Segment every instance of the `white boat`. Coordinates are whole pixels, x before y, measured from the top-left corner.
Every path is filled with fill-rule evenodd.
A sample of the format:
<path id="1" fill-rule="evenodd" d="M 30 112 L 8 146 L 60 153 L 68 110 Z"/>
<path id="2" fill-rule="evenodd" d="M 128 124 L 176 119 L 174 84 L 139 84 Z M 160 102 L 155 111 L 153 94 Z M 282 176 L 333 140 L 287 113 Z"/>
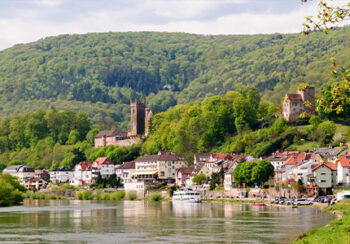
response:
<path id="1" fill-rule="evenodd" d="M 198 191 L 188 190 L 182 190 L 178 191 L 175 191 L 173 195 L 172 200 L 174 202 L 178 202 L 182 201 L 183 202 L 198 203 L 202 200 Z"/>

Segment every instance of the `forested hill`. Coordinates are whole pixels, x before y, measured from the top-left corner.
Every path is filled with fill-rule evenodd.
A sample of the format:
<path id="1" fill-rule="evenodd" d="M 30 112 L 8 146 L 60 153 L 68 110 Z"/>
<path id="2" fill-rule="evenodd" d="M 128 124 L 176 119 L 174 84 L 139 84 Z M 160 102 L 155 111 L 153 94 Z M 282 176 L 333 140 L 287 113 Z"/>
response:
<path id="1" fill-rule="evenodd" d="M 330 70 L 330 57 L 337 56 L 337 63 L 347 69 L 350 65 L 350 27 L 335 30 L 326 35 L 322 33 L 312 33 L 304 38 L 300 34 L 244 35 L 227 35 L 209 36 L 178 33 L 139 32 L 135 33 L 96 33 L 80 35 L 62 35 L 43 39 L 33 43 L 16 45 L 0 52 L 0 118 L 14 113 L 25 112 L 39 108 L 45 109 L 52 106 L 58 109 L 82 110 L 88 113 L 95 123 L 104 123 L 106 127 L 114 127 L 113 121 L 117 121 L 119 129 L 127 129 L 129 121 L 129 99 L 133 96 L 146 96 L 150 106 L 157 110 L 164 110 L 176 104 L 197 101 L 212 95 L 223 94 L 234 88 L 236 84 L 253 85 L 259 88 L 265 99 L 278 103 L 285 92 L 295 91 L 299 82 L 306 82 L 319 86 L 328 81 Z"/>

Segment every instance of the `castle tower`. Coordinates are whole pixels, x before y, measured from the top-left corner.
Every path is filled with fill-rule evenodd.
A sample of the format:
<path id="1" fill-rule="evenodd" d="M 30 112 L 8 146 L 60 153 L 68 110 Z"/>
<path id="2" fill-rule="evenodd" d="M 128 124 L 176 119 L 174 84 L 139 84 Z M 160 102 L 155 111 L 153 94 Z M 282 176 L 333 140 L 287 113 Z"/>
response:
<path id="1" fill-rule="evenodd" d="M 298 90 L 298 94 L 300 94 L 303 101 L 303 102 L 307 101 L 314 105 L 315 101 L 315 87 L 308 87 L 306 88 L 299 91 Z"/>
<path id="2" fill-rule="evenodd" d="M 149 133 L 150 121 L 153 115 L 153 113 L 151 109 L 150 108 L 146 108 L 145 113 L 145 135 L 146 137 Z"/>
<path id="3" fill-rule="evenodd" d="M 142 102 L 139 98 L 136 98 L 134 102 L 132 99 L 130 100 L 131 112 L 131 136 L 140 136 L 145 134 L 145 113 L 146 105 L 145 107 L 146 102 L 145 97 Z"/>

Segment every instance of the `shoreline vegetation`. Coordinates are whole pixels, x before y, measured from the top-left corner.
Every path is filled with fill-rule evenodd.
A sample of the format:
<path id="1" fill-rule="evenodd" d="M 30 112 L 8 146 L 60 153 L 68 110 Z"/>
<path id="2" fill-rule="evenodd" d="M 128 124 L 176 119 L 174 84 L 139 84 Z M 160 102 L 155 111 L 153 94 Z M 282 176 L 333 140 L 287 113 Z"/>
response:
<path id="1" fill-rule="evenodd" d="M 316 243 L 331 244 L 335 243 L 340 244 L 344 244 L 349 243 L 350 237 L 350 200 L 344 200 L 334 205 L 325 207 L 326 208 L 320 208 L 324 211 L 337 215 L 337 219 L 332 221 L 327 225 L 316 229 L 312 229 L 307 232 L 300 235 L 298 237 L 292 244 L 301 244 Z"/>

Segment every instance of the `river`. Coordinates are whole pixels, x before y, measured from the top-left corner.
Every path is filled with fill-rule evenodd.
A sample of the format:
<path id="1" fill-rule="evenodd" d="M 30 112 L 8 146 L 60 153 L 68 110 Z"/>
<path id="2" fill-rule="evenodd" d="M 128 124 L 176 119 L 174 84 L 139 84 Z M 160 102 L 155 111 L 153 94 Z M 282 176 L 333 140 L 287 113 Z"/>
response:
<path id="1" fill-rule="evenodd" d="M 0 208 L 0 243 L 97 243 L 101 244 L 116 243 L 262 243 L 287 243 L 295 238 L 300 233 L 305 232 L 309 229 L 325 225 L 335 218 L 334 216 L 323 212 L 315 208 L 293 208 L 278 206 L 255 207 L 249 204 L 239 204 L 206 202 L 199 204 L 174 204 L 168 201 L 164 202 L 134 201 L 90 201 L 68 200 L 26 200 L 22 206 Z"/>

